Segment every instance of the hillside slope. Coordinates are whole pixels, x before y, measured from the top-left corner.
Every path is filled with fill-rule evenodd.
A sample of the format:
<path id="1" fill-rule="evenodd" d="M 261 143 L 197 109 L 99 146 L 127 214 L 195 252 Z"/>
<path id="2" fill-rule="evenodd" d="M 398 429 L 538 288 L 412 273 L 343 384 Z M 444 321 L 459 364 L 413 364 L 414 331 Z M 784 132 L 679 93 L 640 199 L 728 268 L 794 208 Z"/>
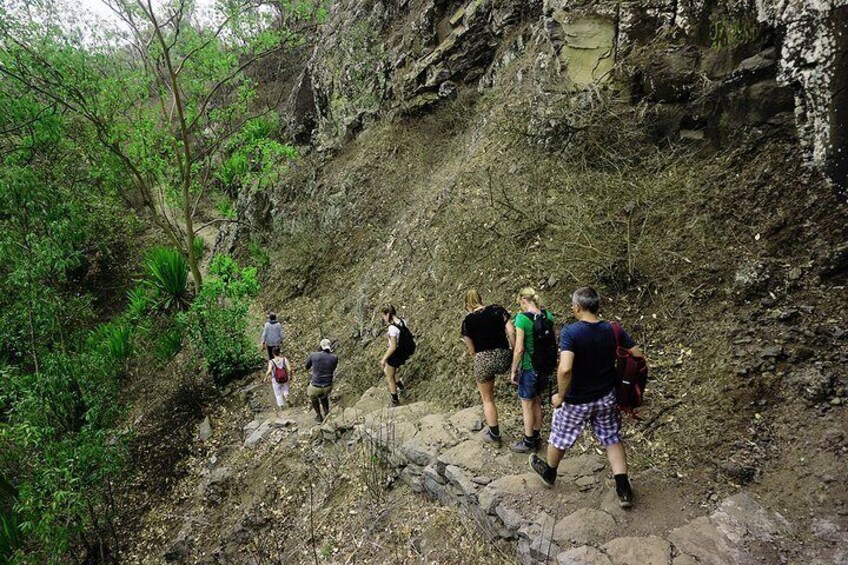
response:
<path id="1" fill-rule="evenodd" d="M 572 289 L 590 283 L 603 293 L 603 315 L 623 321 L 648 353 L 653 373 L 642 421 L 628 424 L 627 439 L 635 474 L 645 473 L 680 495 L 686 510 L 708 515 L 723 498 L 744 489 L 792 523 L 793 563 L 846 559 L 848 497 L 838 470 L 846 452 L 848 385 L 843 367 L 848 358 L 846 208 L 827 143 L 839 123 L 828 122 L 831 83 L 812 72 L 786 87 L 792 68 L 786 54 L 806 52 L 769 8 L 719 2 L 683 7 L 558 2 L 426 1 L 372 3 L 337 1 L 289 101 L 291 133 L 308 142 L 283 185 L 269 193 L 246 193 L 239 198 L 240 223 L 219 237 L 218 250 L 234 250 L 249 262 L 260 248 L 269 255 L 256 320 L 270 308 L 280 313 L 289 333 L 288 354 L 299 361 L 325 336 L 337 340 L 342 363 L 334 401 L 340 407 L 352 406 L 369 387 L 382 384 L 377 361 L 384 345 L 377 312 L 383 303 L 394 302 L 418 338 L 419 350 L 405 370 L 411 401 L 426 401 L 444 411 L 472 406 L 478 401 L 470 366 L 458 337 L 463 292 L 470 287 L 513 309 L 516 290 L 529 284 L 539 289 L 547 305 L 566 323 Z M 521 427 L 515 392 L 504 381 L 496 391 L 505 433 L 512 438 Z M 252 415 L 236 408 L 215 416 L 227 430 L 240 430 Z M 259 505 L 256 482 L 247 482 L 239 500 L 221 512 Z M 819 13 L 820 34 L 845 15 L 842 7 Z M 388 550 L 370 555 L 371 562 L 405 561 Z M 302 489 L 285 504 L 300 505 L 306 495 Z M 294 390 L 295 403 L 305 403 L 303 390 Z M 338 527 L 361 528 L 354 518 Z"/>

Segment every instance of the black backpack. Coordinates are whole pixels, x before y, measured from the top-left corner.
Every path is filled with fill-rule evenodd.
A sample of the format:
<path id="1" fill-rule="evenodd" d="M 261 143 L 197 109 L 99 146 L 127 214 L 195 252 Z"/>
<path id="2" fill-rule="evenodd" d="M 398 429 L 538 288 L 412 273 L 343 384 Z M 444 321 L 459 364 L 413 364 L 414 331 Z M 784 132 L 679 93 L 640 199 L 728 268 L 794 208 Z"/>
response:
<path id="1" fill-rule="evenodd" d="M 413 335 L 402 319 L 399 324 L 393 324 L 399 329 L 400 333 L 395 354 L 399 360 L 406 361 L 414 354 L 416 347 L 415 341 Z"/>
<path id="2" fill-rule="evenodd" d="M 533 323 L 533 336 L 534 348 L 531 357 L 531 362 L 537 374 L 550 376 L 554 373 L 557 367 L 557 345 L 554 325 L 548 317 L 546 312 L 543 308 L 540 313 L 535 315 L 524 313 Z"/>

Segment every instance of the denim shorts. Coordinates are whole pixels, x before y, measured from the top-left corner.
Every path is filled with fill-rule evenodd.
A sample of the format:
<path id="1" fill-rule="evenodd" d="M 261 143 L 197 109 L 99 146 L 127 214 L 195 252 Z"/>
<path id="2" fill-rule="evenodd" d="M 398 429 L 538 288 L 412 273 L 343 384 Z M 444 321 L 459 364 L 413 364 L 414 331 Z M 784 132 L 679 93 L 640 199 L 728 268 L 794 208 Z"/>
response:
<path id="1" fill-rule="evenodd" d="M 521 370 L 518 381 L 518 395 L 521 400 L 532 400 L 543 394 L 546 387 L 548 377 L 545 376 L 539 377 L 532 368 L 527 370 Z"/>

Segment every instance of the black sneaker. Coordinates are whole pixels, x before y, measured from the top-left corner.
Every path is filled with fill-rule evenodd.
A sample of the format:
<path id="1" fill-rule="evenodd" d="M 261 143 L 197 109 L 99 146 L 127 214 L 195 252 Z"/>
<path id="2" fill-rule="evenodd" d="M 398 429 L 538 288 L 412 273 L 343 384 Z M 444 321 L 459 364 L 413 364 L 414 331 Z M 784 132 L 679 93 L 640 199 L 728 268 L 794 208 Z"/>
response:
<path id="1" fill-rule="evenodd" d="M 400 401 L 393 398 L 392 398 L 390 402 L 390 407 L 395 408 L 393 407 L 397 407 L 401 405 Z"/>
<path id="2" fill-rule="evenodd" d="M 536 450 L 532 445 L 528 445 L 522 437 L 519 441 L 509 447 L 511 450 L 517 453 L 530 453 Z"/>
<path id="3" fill-rule="evenodd" d="M 496 436 L 492 434 L 491 429 L 487 429 L 483 435 L 483 441 L 493 444 L 496 448 L 501 448 L 503 444 L 502 439 L 500 435 Z"/>
<path id="4" fill-rule="evenodd" d="M 629 481 L 625 488 L 616 488 L 616 493 L 618 497 L 620 507 L 625 508 L 632 508 L 633 499 L 634 495 L 631 487 Z"/>
<path id="5" fill-rule="evenodd" d="M 316 413 L 315 418 L 316 423 L 321 424 L 323 423 L 323 419 L 319 414 L 318 416 Z"/>
<path id="6" fill-rule="evenodd" d="M 401 381 L 397 381 L 396 384 L 397 390 L 401 393 L 405 392 L 405 387 L 404 385 Z"/>
<path id="7" fill-rule="evenodd" d="M 547 464 L 544 460 L 534 453 L 530 455 L 528 462 L 531 469 L 542 478 L 542 479 L 549 487 L 553 487 L 556 479 L 556 473 L 551 473 L 552 469 Z"/>

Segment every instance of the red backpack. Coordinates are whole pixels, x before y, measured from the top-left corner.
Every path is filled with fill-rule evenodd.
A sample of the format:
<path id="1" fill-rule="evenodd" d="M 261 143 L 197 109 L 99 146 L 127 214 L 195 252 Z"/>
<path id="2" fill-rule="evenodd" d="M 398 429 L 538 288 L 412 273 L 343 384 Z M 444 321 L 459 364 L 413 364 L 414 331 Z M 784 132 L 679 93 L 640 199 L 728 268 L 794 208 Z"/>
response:
<path id="1" fill-rule="evenodd" d="M 627 349 L 621 345 L 621 326 L 613 321 L 612 325 L 616 342 L 616 348 L 615 352 L 617 372 L 620 380 L 617 392 L 617 402 L 619 409 L 633 416 L 635 408 L 642 405 L 644 391 L 647 383 L 648 369 L 645 358 L 635 356 Z"/>
<path id="2" fill-rule="evenodd" d="M 278 366 L 275 362 L 271 361 L 273 372 L 273 377 L 276 382 L 280 384 L 286 383 L 289 379 L 289 375 L 288 371 L 286 367 L 286 360 L 287 359 L 283 358 L 283 363 L 282 367 Z"/>

